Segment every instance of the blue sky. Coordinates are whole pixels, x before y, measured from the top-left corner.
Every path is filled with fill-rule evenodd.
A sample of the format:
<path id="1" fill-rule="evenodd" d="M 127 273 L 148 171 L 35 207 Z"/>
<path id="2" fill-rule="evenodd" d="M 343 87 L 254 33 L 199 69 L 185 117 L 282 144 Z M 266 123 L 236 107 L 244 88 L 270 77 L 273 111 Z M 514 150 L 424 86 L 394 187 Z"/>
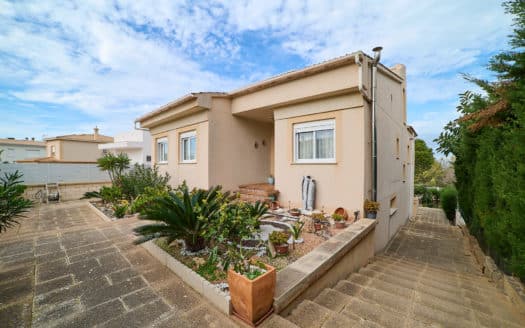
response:
<path id="1" fill-rule="evenodd" d="M 110 135 L 132 129 L 135 118 L 167 102 L 193 91 L 227 91 L 270 76 L 359 50 L 369 53 L 376 44 L 384 47 L 382 62 L 388 66 L 398 63 L 407 65 L 408 119 L 422 138 L 429 142 L 437 136 L 444 124 L 456 116 L 457 94 L 473 87 L 461 79 L 460 73 L 468 73 L 480 77 L 489 77 L 485 68 L 490 56 L 507 48 L 507 36 L 510 32 L 511 17 L 505 15 L 499 1 L 438 0 L 416 1 L 401 0 L 379 1 L 157 1 L 153 4 L 148 1 L 12 1 L 0 0 L 0 118 L 0 137 L 37 137 L 74 133 L 90 133 L 97 124 L 103 133 Z"/>

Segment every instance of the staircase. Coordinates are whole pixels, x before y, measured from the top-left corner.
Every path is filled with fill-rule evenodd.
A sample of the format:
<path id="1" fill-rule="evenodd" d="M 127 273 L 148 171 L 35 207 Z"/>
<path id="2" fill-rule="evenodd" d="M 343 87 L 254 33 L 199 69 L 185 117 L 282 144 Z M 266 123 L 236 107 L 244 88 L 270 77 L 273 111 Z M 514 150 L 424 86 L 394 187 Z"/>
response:
<path id="1" fill-rule="evenodd" d="M 274 186 L 270 184 L 266 183 L 256 183 L 254 184 L 250 184 L 240 185 L 238 191 L 241 200 L 248 202 L 257 202 L 255 201 L 267 202 L 271 201 L 273 196 L 275 200 L 280 191 L 275 190 Z"/>
<path id="2" fill-rule="evenodd" d="M 376 256 L 373 262 L 339 282 L 332 288 L 324 289 L 314 300 L 304 300 L 286 316 L 273 315 L 261 326 L 266 328 L 277 327 L 508 327 L 522 327 L 525 320 L 524 309 L 520 309 L 501 291 L 482 274 L 470 251 L 468 244 L 459 229 L 449 224 L 441 210 L 424 208 L 420 208 L 415 219 L 404 226 L 393 240 L 383 255 Z"/>

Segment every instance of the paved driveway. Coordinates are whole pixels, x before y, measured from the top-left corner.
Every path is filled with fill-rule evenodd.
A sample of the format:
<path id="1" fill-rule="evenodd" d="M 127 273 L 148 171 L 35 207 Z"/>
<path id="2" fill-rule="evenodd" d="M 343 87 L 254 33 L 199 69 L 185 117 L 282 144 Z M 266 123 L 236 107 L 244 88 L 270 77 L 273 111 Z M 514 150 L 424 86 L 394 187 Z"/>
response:
<path id="1" fill-rule="evenodd" d="M 0 327 L 89 327 L 93 326 L 110 327 L 233 327 L 232 322 L 146 252 L 143 248 L 132 244 L 134 237 L 130 231 L 142 222 L 132 219 L 125 219 L 110 223 L 99 218 L 84 201 L 77 201 L 59 204 L 39 206 L 32 210 L 28 218 L 21 220 L 21 225 L 0 235 Z"/>

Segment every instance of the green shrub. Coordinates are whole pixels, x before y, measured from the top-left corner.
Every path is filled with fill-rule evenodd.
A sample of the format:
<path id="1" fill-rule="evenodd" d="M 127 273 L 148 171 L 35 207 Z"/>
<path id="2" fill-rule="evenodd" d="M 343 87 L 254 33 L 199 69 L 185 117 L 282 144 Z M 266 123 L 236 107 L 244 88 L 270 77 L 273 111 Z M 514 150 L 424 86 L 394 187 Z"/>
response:
<path id="1" fill-rule="evenodd" d="M 190 192 L 187 186 L 184 185 L 175 192 L 169 192 L 166 196 L 157 197 L 150 206 L 144 209 L 144 215 L 139 218 L 157 222 L 135 228 L 134 231 L 141 236 L 135 243 L 142 243 L 155 238 L 166 237 L 166 241 L 168 245 L 177 239 L 183 239 L 187 250 L 194 252 L 204 248 L 212 236 L 206 234 L 206 224 L 216 218 L 221 207 L 230 194 L 228 193 L 222 193 L 220 186 L 214 187 L 208 190 L 195 189 Z"/>
<path id="2" fill-rule="evenodd" d="M 151 188 L 161 190 L 168 188 L 168 184 L 170 177 L 168 173 L 162 174 L 160 173 L 157 166 L 150 168 L 143 165 L 135 164 L 132 169 L 120 177 L 118 185 L 120 187 L 123 197 L 130 201 L 132 201 L 140 195 L 144 193 L 146 188 Z"/>
<path id="3" fill-rule="evenodd" d="M 427 188 L 423 185 L 415 185 L 414 188 L 414 195 L 421 196 L 422 196 L 427 192 Z"/>
<path id="4" fill-rule="evenodd" d="M 274 231 L 270 233 L 269 238 L 270 242 L 275 245 L 277 245 L 286 244 L 289 238 L 289 236 L 286 232 L 282 231 Z"/>
<path id="5" fill-rule="evenodd" d="M 128 204 L 126 203 L 120 203 L 122 204 L 117 204 L 113 206 L 114 214 L 116 218 L 123 218 L 125 215 L 128 209 Z"/>
<path id="6" fill-rule="evenodd" d="M 445 213 L 447 218 L 451 221 L 454 220 L 456 211 L 457 201 L 457 194 L 458 196 L 457 190 L 452 186 L 448 186 L 450 187 L 445 187 L 441 192 L 441 205 Z"/>
<path id="7" fill-rule="evenodd" d="M 99 190 L 100 198 L 106 203 L 111 203 L 115 204 L 116 203 L 120 200 L 122 199 L 122 195 L 121 191 L 118 187 L 112 186 L 110 187 L 104 186 Z"/>
<path id="8" fill-rule="evenodd" d="M 153 205 L 153 204 L 157 198 L 167 196 L 169 191 L 168 188 L 161 188 L 145 187 L 144 191 L 133 201 L 130 207 L 131 213 L 137 213 L 144 214 L 144 210 L 149 207 Z"/>
<path id="9" fill-rule="evenodd" d="M 10 174 L 4 173 L 4 177 L 0 177 L 0 233 L 7 230 L 7 228 L 11 227 L 15 224 L 18 224 L 17 218 L 24 217 L 24 213 L 29 211 L 33 203 L 29 200 L 23 198 L 23 194 L 26 188 L 21 181 L 22 174 L 16 171 Z"/>

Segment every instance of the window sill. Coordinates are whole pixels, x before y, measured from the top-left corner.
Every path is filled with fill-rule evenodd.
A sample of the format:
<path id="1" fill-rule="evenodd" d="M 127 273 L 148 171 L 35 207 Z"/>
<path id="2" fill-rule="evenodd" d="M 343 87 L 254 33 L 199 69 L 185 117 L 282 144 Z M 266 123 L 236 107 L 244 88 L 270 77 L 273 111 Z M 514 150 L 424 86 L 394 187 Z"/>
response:
<path id="1" fill-rule="evenodd" d="M 162 161 L 164 162 L 156 162 L 155 165 L 166 165 L 169 163 L 166 161 Z"/>
<path id="2" fill-rule="evenodd" d="M 396 208 L 390 208 L 390 217 L 391 217 L 396 213 L 398 209 Z"/>
<path id="3" fill-rule="evenodd" d="M 294 165 L 336 165 L 339 164 L 335 161 L 331 162 L 318 162 L 314 161 L 312 162 L 292 162 L 289 164 Z"/>
<path id="4" fill-rule="evenodd" d="M 197 161 L 179 161 L 180 166 L 181 165 L 190 164 L 197 164 Z"/>

